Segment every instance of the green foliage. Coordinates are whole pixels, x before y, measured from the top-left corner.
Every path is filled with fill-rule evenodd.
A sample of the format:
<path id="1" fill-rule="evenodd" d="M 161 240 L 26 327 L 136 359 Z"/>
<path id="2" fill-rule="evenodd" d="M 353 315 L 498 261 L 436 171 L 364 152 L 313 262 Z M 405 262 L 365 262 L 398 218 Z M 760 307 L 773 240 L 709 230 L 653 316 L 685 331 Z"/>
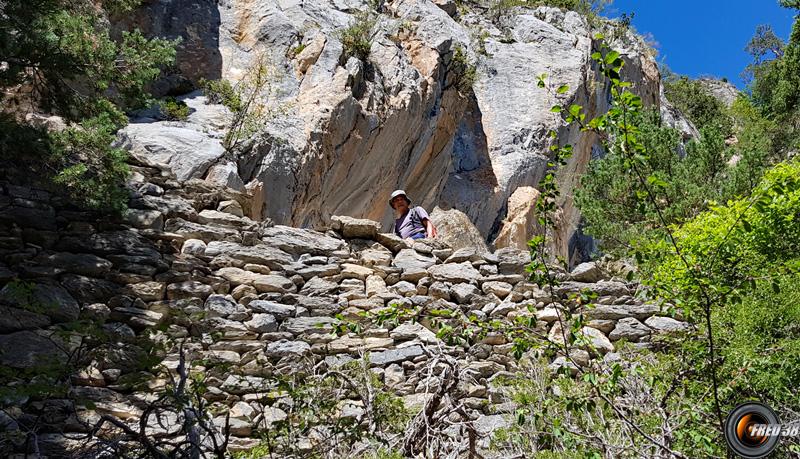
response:
<path id="1" fill-rule="evenodd" d="M 231 455 L 232 459 L 261 459 L 270 457 L 270 449 L 268 445 L 263 443 L 248 450 L 235 452 Z"/>
<path id="2" fill-rule="evenodd" d="M 668 100 L 691 120 L 698 129 L 713 128 L 719 130 L 724 137 L 728 137 L 732 133 L 733 122 L 724 105 L 708 91 L 701 81 L 695 80 L 683 76 L 664 80 L 664 91 Z"/>
<path id="3" fill-rule="evenodd" d="M 516 8 L 536 8 L 542 6 L 547 6 L 576 11 L 587 17 L 591 21 L 597 18 L 599 14 L 609 6 L 613 0 L 493 0 L 489 6 L 489 17 L 496 23 L 502 22 L 502 20 L 511 15 Z"/>
<path id="4" fill-rule="evenodd" d="M 0 125 L 0 153 L 6 160 L 28 156 L 33 175 L 47 178 L 64 187 L 79 201 L 91 207 L 119 210 L 126 204 L 120 189 L 126 173 L 121 153 L 110 146 L 114 132 L 126 122 L 123 110 L 142 106 L 149 99 L 143 87 L 158 75 L 162 66 L 169 64 L 174 60 L 176 42 L 157 39 L 146 39 L 139 31 L 123 32 L 119 40 L 112 39 L 104 11 L 91 2 L 66 2 L 58 0 L 44 0 L 33 3 L 14 0 L 4 3 L 4 15 L 8 19 L 0 29 L 0 53 L 9 67 L 0 74 L 0 87 L 30 87 L 34 104 L 73 123 L 66 132 L 54 134 L 32 128 L 9 116 Z M 127 11 L 137 4 L 131 1 L 107 2 L 107 7 L 115 11 Z M 34 145 L 10 145 L 22 136 L 34 140 Z"/>
<path id="5" fill-rule="evenodd" d="M 177 121 L 184 121 L 188 118 L 189 112 L 189 108 L 185 102 L 176 100 L 175 98 L 168 98 L 158 104 L 161 114 L 166 120 Z"/>
<path id="6" fill-rule="evenodd" d="M 770 162 L 770 123 L 748 110 L 746 101 L 739 101 L 737 107 L 745 123 L 739 143 L 731 147 L 726 146 L 722 132 L 714 124 L 701 128 L 701 138 L 688 143 L 683 154 L 681 137 L 678 131 L 663 124 L 658 113 L 648 111 L 630 116 L 630 122 L 636 126 L 638 138 L 648 153 L 642 160 L 638 170 L 648 181 L 640 186 L 624 154 L 611 150 L 601 159 L 590 163 L 587 173 L 582 177 L 581 187 L 576 193 L 576 200 L 586 220 L 586 232 L 602 240 L 602 250 L 626 255 L 639 243 L 663 236 L 662 217 L 667 224 L 676 224 L 694 217 L 715 202 L 722 202 L 741 194 L 747 194 Z M 642 199 L 648 187 L 658 192 L 658 200 L 654 202 Z"/>
<path id="7" fill-rule="evenodd" d="M 785 44 L 774 32 L 771 25 L 758 25 L 755 34 L 744 50 L 753 57 L 755 66 L 759 65 L 766 60 L 778 58 L 782 57 L 784 53 L 784 48 Z"/>
<path id="8" fill-rule="evenodd" d="M 374 36 L 374 30 L 377 20 L 375 14 L 371 11 L 359 11 L 354 14 L 354 19 L 350 26 L 337 32 L 337 36 L 342 43 L 346 57 L 355 57 L 365 62 L 367 61 Z"/>
<path id="9" fill-rule="evenodd" d="M 296 46 L 291 48 L 289 54 L 292 58 L 296 57 L 298 55 L 305 49 L 307 45 L 305 43 L 301 43 Z"/>
<path id="10" fill-rule="evenodd" d="M 125 208 L 127 201 L 127 192 L 121 186 L 128 174 L 127 154 L 123 149 L 110 146 L 114 140 L 114 134 L 119 126 L 112 122 L 108 114 L 103 114 L 93 118 L 85 119 L 80 126 L 72 127 L 60 132 L 51 134 L 51 161 L 56 160 L 61 167 L 54 179 L 55 183 L 64 185 L 74 198 L 93 208 L 106 208 L 120 213 Z"/>
<path id="11" fill-rule="evenodd" d="M 630 416 L 629 420 L 644 432 L 654 437 L 665 431 L 671 432 L 672 446 L 690 457 L 707 456 L 722 453 L 722 445 L 715 443 L 716 437 L 712 427 L 697 423 L 696 402 L 683 396 L 690 390 L 698 387 L 673 386 L 673 381 L 679 362 L 675 357 L 622 349 L 621 354 L 626 368 L 617 365 L 604 372 L 592 373 L 596 378 L 578 378 L 563 374 L 553 374 L 545 369 L 546 362 L 536 361 L 529 363 L 524 376 L 500 382 L 502 394 L 515 404 L 514 422 L 496 434 L 494 444 L 497 448 L 510 447 L 525 457 L 570 458 L 634 457 L 659 457 L 659 448 L 641 436 L 629 436 L 629 425 L 617 416 L 613 406 L 620 408 Z M 605 399 L 597 396 L 597 387 L 603 387 Z"/>
<path id="12" fill-rule="evenodd" d="M 477 78 L 477 68 L 475 64 L 471 62 L 463 46 L 457 45 L 455 48 L 449 69 L 454 75 L 454 84 L 460 94 L 464 95 L 470 92 Z"/>
<path id="13" fill-rule="evenodd" d="M 793 356 L 796 339 L 782 318 L 795 316 L 793 293 L 775 314 L 766 313 L 756 318 L 743 318 L 744 311 L 757 311 L 778 299 L 763 300 L 767 288 L 777 295 L 787 285 L 796 285 L 800 256 L 800 227 L 795 220 L 800 213 L 800 176 L 797 162 L 782 164 L 770 170 L 748 197 L 731 200 L 724 207 L 711 202 L 690 210 L 686 218 L 675 212 L 675 198 L 685 199 L 681 193 L 672 192 L 679 179 L 668 175 L 674 167 L 694 180 L 704 179 L 721 186 L 714 178 L 727 175 L 727 154 L 720 125 L 707 116 L 700 141 L 688 146 L 685 158 L 677 154 L 675 131 L 653 129 L 653 115 L 643 111 L 641 99 L 629 91 L 630 84 L 620 80 L 621 61 L 615 51 L 602 50 L 592 55 L 602 74 L 610 80 L 612 103 L 607 113 L 587 121 L 582 106 L 554 106 L 551 111 L 562 115 L 568 124 L 575 124 L 600 136 L 611 163 L 594 178 L 601 177 L 598 190 L 615 192 L 619 202 L 610 207 L 622 218 L 626 207 L 643 219 L 643 228 L 651 233 L 637 236 L 636 246 L 645 249 L 634 252 L 652 296 L 680 307 L 684 318 L 697 325 L 690 336 L 677 342 L 664 339 L 663 348 L 669 350 L 667 371 L 657 365 L 647 380 L 648 400 L 658 397 L 660 404 L 627 412 L 626 424 L 636 426 L 638 433 L 663 451 L 675 448 L 685 454 L 719 455 L 724 453 L 720 427 L 725 411 L 742 401 L 742 394 L 758 395 L 754 387 L 774 389 L 766 395 L 780 401 L 795 397 L 797 368 L 778 359 L 757 359 L 751 368 L 741 368 L 749 354 L 742 349 L 757 334 L 764 340 L 749 344 L 762 353 L 777 346 Z M 584 398 L 598 404 L 594 395 L 615 407 L 623 403 L 613 385 L 597 386 L 603 374 L 583 371 L 583 379 L 594 388 Z M 751 132 L 761 135 L 769 131 L 769 123 L 752 113 L 751 107 L 740 101 L 733 118 L 754 123 Z M 578 444 L 558 446 L 577 450 L 582 439 L 597 436 L 573 427 L 568 433 L 578 432 Z M 541 225 L 547 226 L 554 208 L 537 206 Z M 667 446 L 657 438 L 656 431 L 673 432 Z M 655 428 L 668 424 L 677 411 L 683 411 L 680 424 Z M 614 179 L 623 181 L 631 190 L 612 187 Z M 531 247 L 541 247 L 543 236 L 532 239 Z M 536 269 L 548 271 L 548 264 L 543 258 Z M 747 304 L 746 309 L 737 310 L 728 304 Z M 552 194 L 544 181 L 542 196 Z M 648 413 L 660 414 L 662 419 L 648 417 Z M 603 217 L 608 210 L 600 209 L 596 214 Z M 750 139 L 748 148 L 760 144 Z M 746 385 L 750 391 L 743 391 L 739 384 Z M 677 209 L 687 208 L 684 201 Z M 568 411 L 561 419 L 570 419 Z M 631 374 L 622 372 L 623 379 Z"/>
<path id="14" fill-rule="evenodd" d="M 624 154 L 611 150 L 601 159 L 590 163 L 588 172 L 582 177 L 581 187 L 576 193 L 577 202 L 586 220 L 586 231 L 601 240 L 601 250 L 629 256 L 635 246 L 664 235 L 663 224 L 678 224 L 694 217 L 715 203 L 749 194 L 767 168 L 785 158 L 785 133 L 779 124 L 763 116 L 747 97 L 739 97 L 729 110 L 707 92 L 702 83 L 681 77 L 669 77 L 665 87 L 672 102 L 687 113 L 700 129 L 700 138 L 688 142 L 684 148 L 679 131 L 662 124 L 659 114 L 646 111 L 628 115 L 630 124 L 635 126 L 637 138 L 647 152 L 643 157 L 638 170 L 649 183 L 641 186 Z M 642 199 L 649 187 L 659 195 L 656 201 Z"/>
<path id="15" fill-rule="evenodd" d="M 726 307 L 715 311 L 713 327 L 720 344 L 723 365 L 719 370 L 730 406 L 743 399 L 767 399 L 772 406 L 797 411 L 800 407 L 800 335 L 800 276 L 794 274 L 775 278 L 777 288 L 770 282 L 763 282 L 753 291 L 744 296 L 741 302 L 733 302 Z"/>
<path id="16" fill-rule="evenodd" d="M 6 87 L 18 84 L 32 84 L 42 97 L 45 107 L 76 121 L 113 109 L 107 102 L 112 101 L 119 106 L 139 106 L 147 99 L 142 87 L 158 75 L 160 67 L 175 60 L 174 42 L 146 38 L 138 31 L 123 33 L 119 41 L 113 40 L 100 12 L 89 2 L 68 3 L 55 0 L 47 0 L 33 3 L 14 0 L 5 4 L 4 12 L 11 20 L 7 22 L 8 26 L 0 28 L 0 54 L 13 57 L 8 61 L 8 69 L 0 75 L 0 85 Z"/>
<path id="17" fill-rule="evenodd" d="M 242 102 L 240 97 L 229 80 L 211 80 L 201 79 L 200 85 L 207 99 L 208 103 L 217 104 L 221 104 L 225 106 L 233 112 L 241 111 L 242 107 Z"/>
<path id="18" fill-rule="evenodd" d="M 348 451 L 358 442 L 386 443 L 386 437 L 401 433 L 410 419 L 410 415 L 401 400 L 386 389 L 376 373 L 371 372 L 368 359 L 360 359 L 318 374 L 304 374 L 299 372 L 291 375 L 277 375 L 268 381 L 269 388 L 258 388 L 268 394 L 259 402 L 265 405 L 271 402 L 273 407 L 284 409 L 289 416 L 285 419 L 259 429 L 263 444 L 253 452 L 241 456 L 248 458 L 259 452 L 268 452 L 282 457 L 300 455 L 307 457 L 347 456 Z M 298 440 L 321 428 L 325 428 L 330 435 L 318 444 L 314 445 L 313 451 L 301 451 L 298 447 Z M 346 406 L 365 409 L 362 415 L 341 416 Z M 390 452 L 384 451 L 385 455 L 375 457 L 394 457 Z M 351 400 L 359 400 L 355 406 Z"/>
<path id="19" fill-rule="evenodd" d="M 788 43 L 784 47 L 774 35 L 760 28 L 748 48 L 754 56 L 754 63 L 748 67 L 747 73 L 752 79 L 750 89 L 755 105 L 759 107 L 767 117 L 796 125 L 800 116 L 800 21 L 796 17 Z M 797 8 L 796 4 L 792 1 L 783 1 L 784 6 Z M 769 60 L 764 60 L 767 50 L 771 51 L 774 58 Z"/>
<path id="20" fill-rule="evenodd" d="M 695 278 L 700 277 L 718 294 L 740 299 L 742 289 L 754 288 L 757 281 L 771 283 L 773 276 L 779 276 L 786 272 L 795 272 L 800 263 L 800 226 L 796 219 L 800 212 L 800 163 L 795 161 L 781 164 L 768 171 L 750 197 L 729 201 L 726 205 L 716 206 L 674 230 L 681 256 L 671 252 L 664 241 L 654 241 L 648 248 L 648 263 L 643 266 L 650 271 L 653 283 L 670 292 L 670 296 L 684 299 L 688 307 L 699 302 Z M 694 312 L 690 307 L 688 313 Z"/>
<path id="21" fill-rule="evenodd" d="M 644 277 L 655 293 L 680 307 L 684 316 L 699 325 L 697 335 L 712 334 L 716 343 L 718 368 L 713 367 L 708 360 L 709 345 L 705 340 L 687 338 L 671 345 L 682 364 L 674 371 L 688 375 L 683 382 L 687 390 L 686 397 L 698 406 L 705 417 L 693 420 L 685 427 L 689 431 L 713 424 L 713 406 L 707 398 L 710 375 L 717 373 L 720 403 L 724 412 L 746 399 L 761 399 L 786 412 L 796 412 L 800 407 L 797 389 L 800 379 L 800 340 L 796 326 L 800 293 L 800 225 L 797 220 L 800 210 L 800 163 L 793 160 L 770 169 L 748 197 L 729 201 L 726 205 L 715 206 L 674 230 L 677 252 L 666 239 L 653 241 L 641 255 Z M 709 322 L 701 320 L 708 313 Z"/>
<path id="22" fill-rule="evenodd" d="M 286 108 L 276 103 L 279 92 L 279 85 L 275 83 L 281 77 L 266 55 L 258 55 L 241 79 L 234 86 L 228 80 L 218 80 L 214 81 L 202 80 L 201 85 L 209 103 L 220 103 L 226 106 L 232 113 L 232 117 L 229 127 L 223 140 L 223 145 L 229 152 L 242 147 L 244 143 L 263 131 L 265 125 Z"/>

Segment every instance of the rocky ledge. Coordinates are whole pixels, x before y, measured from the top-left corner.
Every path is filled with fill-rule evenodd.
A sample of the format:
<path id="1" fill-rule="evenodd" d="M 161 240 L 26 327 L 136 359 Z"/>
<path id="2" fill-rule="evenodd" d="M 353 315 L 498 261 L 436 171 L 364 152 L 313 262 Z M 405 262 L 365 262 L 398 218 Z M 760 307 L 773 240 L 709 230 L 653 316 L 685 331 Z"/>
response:
<path id="1" fill-rule="evenodd" d="M 168 375 L 182 364 L 181 352 L 194 371 L 204 373 L 204 398 L 216 414 L 215 423 L 230 425 L 229 451 L 243 450 L 257 446 L 264 427 L 285 419 L 292 402 L 280 397 L 260 397 L 269 378 L 321 367 L 335 368 L 353 361 L 365 362 L 384 387 L 417 412 L 439 388 L 424 373 L 435 356 L 447 355 L 463 375 L 451 392 L 461 394 L 462 416 L 478 427 L 478 445 L 486 449 L 493 430 L 503 426 L 514 405 L 501 396 L 498 378 L 513 376 L 520 365 L 506 336 L 492 332 L 473 342 L 448 339 L 431 321 L 373 321 L 381 312 L 401 309 L 447 311 L 447 317 L 461 317 L 478 324 L 527 317 L 531 326 L 554 341 L 563 340 L 558 311 L 569 306 L 569 295 L 586 291 L 596 293 L 595 307 L 574 309 L 588 319 L 580 331 L 592 345 L 555 358 L 550 367 L 588 365 L 591 359 L 613 359 L 621 342 L 647 348 L 653 335 L 681 331 L 688 325 L 665 315 L 658 306 L 637 299 L 638 286 L 612 275 L 624 272 L 625 266 L 604 261 L 581 264 L 570 273 L 559 272 L 560 286 L 546 292 L 528 280 L 529 253 L 510 248 L 482 254 L 470 249 L 454 250 L 435 240 L 406 241 L 381 231 L 378 222 L 337 215 L 325 231 L 278 226 L 248 218 L 251 195 L 192 179 L 181 183 L 168 173 L 141 165 L 134 166 L 130 209 L 116 222 L 75 208 L 62 199 L 40 190 L 3 183 L 0 199 L 0 364 L 16 374 L 5 375 L 13 388 L 36 379 L 28 373 L 44 363 L 75 361 L 83 365 L 70 375 L 68 392 L 43 396 L 31 393 L 4 398 L 0 424 L 8 441 L 1 444 L 3 455 L 35 450 L 57 456 L 80 446 L 73 434 L 87 431 L 104 415 L 134 428 L 156 392 L 169 384 Z M 86 349 L 85 332 L 69 325 L 85 320 L 97 324 L 109 342 L 120 344 L 113 353 Z M 341 400 L 357 419 L 364 406 L 359 400 Z M 160 345 L 155 351 L 139 347 L 143 336 Z M 141 365 L 141 356 L 157 357 L 146 369 Z M 314 438 L 302 438 L 312 449 Z"/>

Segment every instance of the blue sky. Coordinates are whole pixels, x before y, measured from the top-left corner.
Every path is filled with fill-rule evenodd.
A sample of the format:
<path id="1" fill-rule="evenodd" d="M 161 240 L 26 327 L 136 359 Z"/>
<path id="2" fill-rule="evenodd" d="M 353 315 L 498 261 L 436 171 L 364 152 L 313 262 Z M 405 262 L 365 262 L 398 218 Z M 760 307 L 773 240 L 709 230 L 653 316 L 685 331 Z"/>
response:
<path id="1" fill-rule="evenodd" d="M 642 34 L 650 33 L 658 44 L 659 60 L 667 64 L 674 72 L 695 77 L 709 75 L 720 78 L 725 77 L 741 88 L 745 87 L 740 74 L 750 61 L 750 56 L 743 50 L 759 24 L 771 24 L 777 35 L 784 40 L 788 39 L 795 10 L 780 7 L 777 0 L 692 0 L 615 0 L 604 15 L 615 18 L 622 13 L 634 12 L 633 26 Z"/>

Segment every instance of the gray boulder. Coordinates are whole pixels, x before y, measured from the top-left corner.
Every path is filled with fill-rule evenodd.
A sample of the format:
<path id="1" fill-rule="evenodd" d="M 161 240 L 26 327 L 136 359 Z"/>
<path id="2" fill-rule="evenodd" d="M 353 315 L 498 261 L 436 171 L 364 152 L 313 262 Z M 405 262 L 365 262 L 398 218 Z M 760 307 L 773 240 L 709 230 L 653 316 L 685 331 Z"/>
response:
<path id="1" fill-rule="evenodd" d="M 295 315 L 297 309 L 296 306 L 282 304 L 270 301 L 262 300 L 254 300 L 248 303 L 248 308 L 260 313 L 265 313 L 270 314 L 280 320 L 286 319 Z"/>
<path id="2" fill-rule="evenodd" d="M 630 341 L 637 341 L 641 338 L 649 335 L 651 331 L 650 328 L 643 324 L 638 320 L 632 317 L 627 317 L 619 320 L 609 336 L 612 341 L 623 339 Z"/>
<path id="3" fill-rule="evenodd" d="M 333 328 L 333 324 L 337 323 L 336 319 L 329 317 L 298 317 L 286 319 L 280 326 L 280 330 L 289 332 L 296 335 L 307 333 L 330 333 Z"/>
<path id="4" fill-rule="evenodd" d="M 250 330 L 259 333 L 269 333 L 277 331 L 278 324 L 274 316 L 270 314 L 257 313 L 253 315 L 252 319 L 243 324 Z"/>
<path id="5" fill-rule="evenodd" d="M 309 353 L 311 348 L 307 342 L 303 341 L 292 341 L 280 340 L 282 341 L 273 342 L 268 344 L 265 352 L 268 356 L 277 358 L 284 357 L 301 357 Z"/>
<path id="6" fill-rule="evenodd" d="M 692 327 L 688 323 L 679 321 L 669 317 L 657 316 L 653 316 L 646 319 L 644 323 L 658 333 L 671 334 L 687 331 Z"/>
<path id="7" fill-rule="evenodd" d="M 0 303 L 0 333 L 8 333 L 16 331 L 41 328 L 50 325 L 51 320 L 47 315 L 28 310 L 4 305 Z"/>
<path id="8" fill-rule="evenodd" d="M 263 244 L 259 244 L 254 246 L 244 246 L 235 242 L 223 241 L 211 241 L 206 248 L 205 255 L 209 257 L 215 257 L 221 255 L 247 263 L 260 264 L 276 270 L 281 270 L 284 266 L 293 262 L 291 255 L 280 249 Z"/>
<path id="9" fill-rule="evenodd" d="M 471 284 L 459 283 L 460 284 L 453 285 L 450 290 L 450 295 L 452 299 L 456 302 L 460 304 L 465 304 L 470 302 L 475 296 L 480 295 L 478 288 Z"/>
<path id="10" fill-rule="evenodd" d="M 600 281 L 603 277 L 602 270 L 593 262 L 585 262 L 587 263 L 582 263 L 575 267 L 570 274 L 572 280 L 579 282 L 595 282 Z"/>
<path id="11" fill-rule="evenodd" d="M 521 274 L 525 272 L 525 267 L 530 263 L 531 259 L 530 253 L 510 247 L 507 247 L 497 250 L 494 255 L 498 257 L 498 269 L 501 274 Z"/>
<path id="12" fill-rule="evenodd" d="M 194 178 L 203 178 L 209 167 L 225 153 L 224 149 L 220 141 L 192 128 L 169 125 L 165 123 L 132 123 L 119 131 L 117 144 L 128 151 L 137 160 L 146 165 L 157 167 L 173 172 L 178 180 L 182 182 Z"/>
<path id="13" fill-rule="evenodd" d="M 422 348 L 419 344 L 415 344 L 406 347 L 370 353 L 370 362 L 372 366 L 386 366 L 393 363 L 397 363 L 415 358 L 425 354 Z"/>
<path id="14" fill-rule="evenodd" d="M 99 277 L 104 276 L 112 267 L 112 263 L 104 258 L 89 254 L 77 254 L 65 252 L 58 252 L 36 260 L 46 265 L 62 268 L 67 272 L 81 275 Z"/>

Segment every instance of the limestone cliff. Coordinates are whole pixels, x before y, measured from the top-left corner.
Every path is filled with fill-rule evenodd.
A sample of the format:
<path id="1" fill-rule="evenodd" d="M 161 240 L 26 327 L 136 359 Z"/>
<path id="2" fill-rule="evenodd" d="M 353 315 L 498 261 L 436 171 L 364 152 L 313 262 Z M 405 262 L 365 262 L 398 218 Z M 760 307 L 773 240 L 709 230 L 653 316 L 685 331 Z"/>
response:
<path id="1" fill-rule="evenodd" d="M 396 0 L 371 6 L 359 1 L 307 2 L 234 0 L 215 4 L 156 1 L 120 23 L 120 27 L 143 26 L 153 35 L 183 36 L 177 74 L 165 79 L 162 85 L 203 78 L 239 79 L 258 56 L 267 56 L 277 75 L 271 104 L 282 109 L 261 134 L 234 155 L 224 155 L 219 148 L 219 132 L 204 119 L 190 119 L 188 126 L 139 118 L 121 134 L 126 145 L 149 163 L 164 163 L 177 172 L 178 179 L 203 178 L 238 189 L 256 190 L 260 207 L 253 216 L 295 226 L 318 227 L 335 214 L 375 219 L 388 229 L 392 216 L 385 199 L 394 188 L 405 188 L 417 203 L 433 211 L 433 220 L 450 227 L 443 237 L 455 246 L 468 245 L 484 250 L 489 246 L 522 248 L 536 230 L 530 214 L 536 186 L 544 172 L 552 128 L 561 132 L 560 141 L 575 144 L 575 154 L 560 174 L 564 189 L 563 214 L 552 244 L 557 254 L 578 262 L 582 257 L 576 233 L 581 217 L 572 202 L 571 193 L 597 146 L 594 138 L 574 130 L 564 133 L 558 116 L 549 112 L 555 95 L 536 87 L 536 77 L 545 72 L 553 83 L 570 85 L 563 100 L 585 106 L 590 116 L 604 112 L 608 99 L 606 83 L 598 79 L 589 56 L 597 47 L 593 28 L 579 14 L 554 8 L 514 9 L 495 17 L 480 6 L 456 8 L 455 3 L 424 0 Z M 626 58 L 625 76 L 648 105 L 660 108 L 691 137 L 693 126 L 662 105 L 659 70 L 647 47 L 637 37 L 606 24 L 611 42 Z M 376 21 L 366 59 L 346 55 L 340 32 L 354 22 L 357 11 L 373 11 Z M 171 21 L 147 21 L 156 14 L 173 14 Z M 197 113 L 207 112 L 194 98 Z"/>

